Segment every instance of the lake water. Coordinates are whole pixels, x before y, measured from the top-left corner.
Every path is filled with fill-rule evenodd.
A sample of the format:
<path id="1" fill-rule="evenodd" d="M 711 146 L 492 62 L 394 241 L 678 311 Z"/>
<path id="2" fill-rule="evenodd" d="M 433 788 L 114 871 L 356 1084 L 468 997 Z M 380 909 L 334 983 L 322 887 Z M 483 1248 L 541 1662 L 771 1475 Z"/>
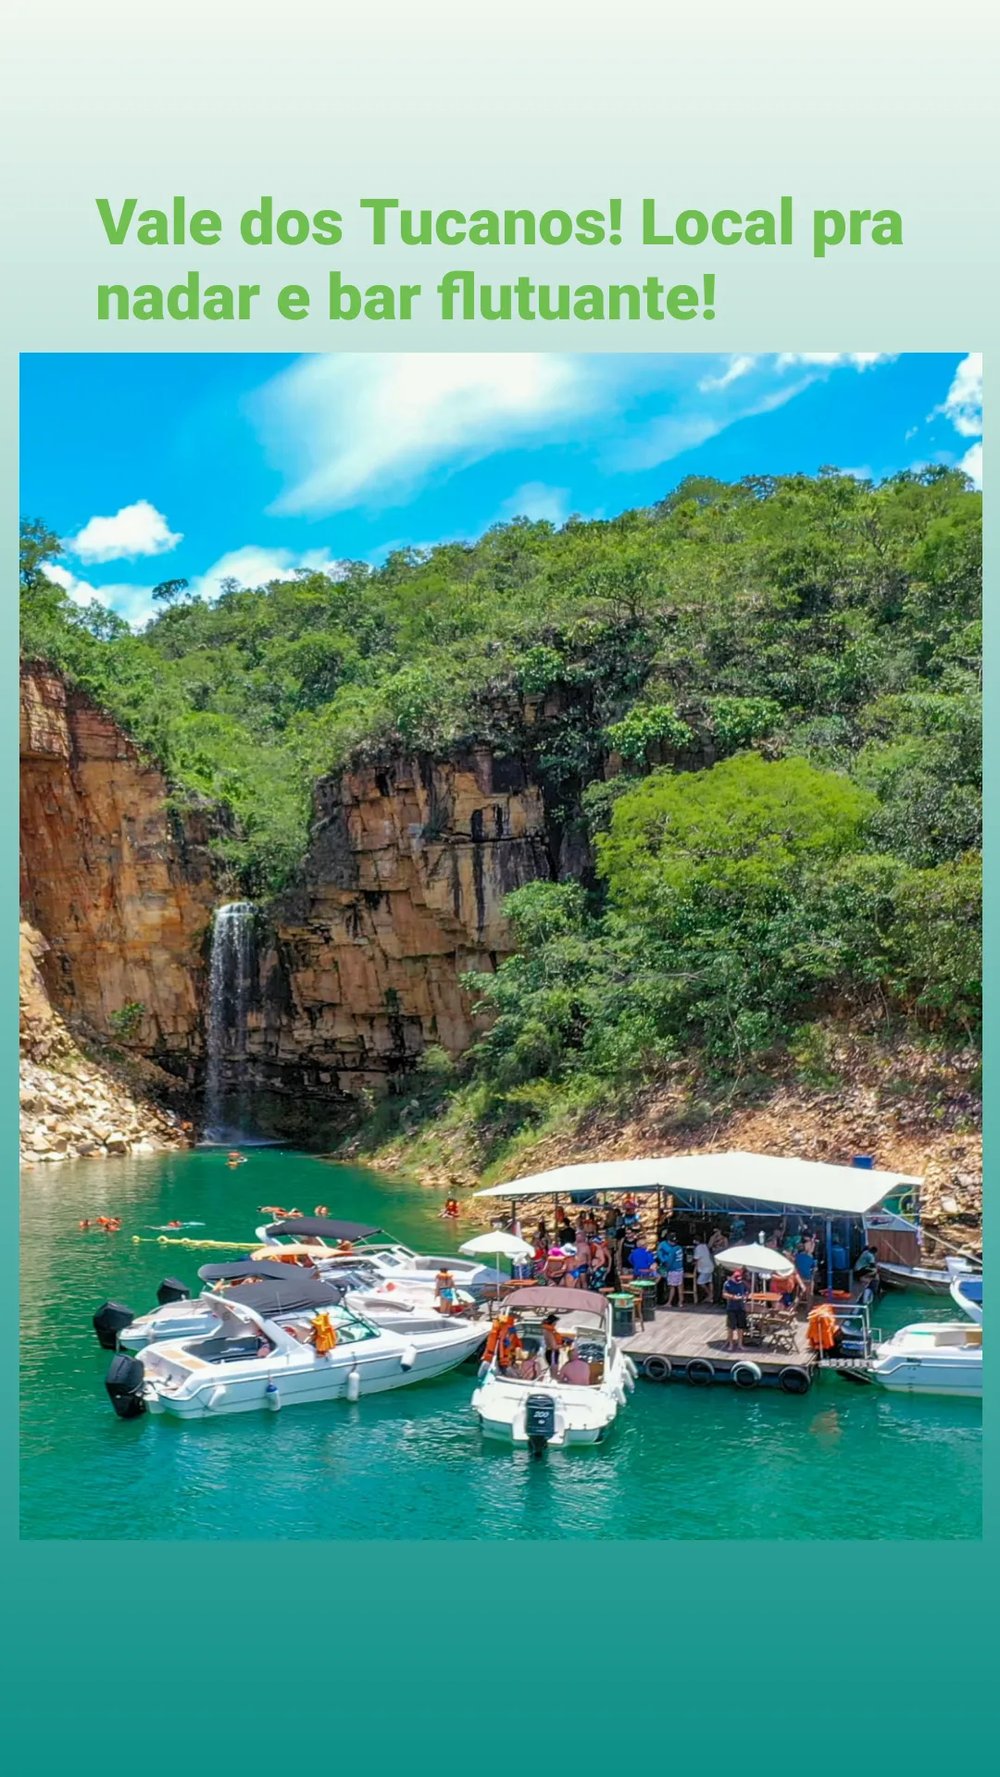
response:
<path id="1" fill-rule="evenodd" d="M 893 1396 L 825 1375 L 806 1397 L 638 1384 L 607 1445 L 547 1455 L 542 1462 L 483 1441 L 468 1412 L 474 1369 L 369 1399 L 184 1425 L 166 1417 L 118 1421 L 102 1387 L 109 1356 L 98 1348 L 89 1317 L 108 1296 L 145 1311 L 162 1276 L 175 1273 L 195 1288 L 199 1264 L 228 1255 L 159 1246 L 153 1226 L 178 1218 L 204 1221 L 195 1238 L 250 1240 L 263 1203 L 310 1211 L 319 1203 L 350 1219 L 374 1222 L 427 1251 L 454 1244 L 436 1193 L 284 1150 L 254 1149 L 246 1165 L 231 1171 L 216 1151 L 64 1164 L 25 1172 L 22 1196 L 22 1534 L 34 1538 L 889 1538 L 977 1538 L 981 1532 L 981 1415 L 978 1403 Z M 953 1318 L 953 1305 L 924 1295 L 884 1298 L 875 1317 L 886 1332 L 912 1319 Z M 79 1219 L 99 1213 L 121 1215 L 125 1228 L 115 1236 L 78 1232 Z"/>

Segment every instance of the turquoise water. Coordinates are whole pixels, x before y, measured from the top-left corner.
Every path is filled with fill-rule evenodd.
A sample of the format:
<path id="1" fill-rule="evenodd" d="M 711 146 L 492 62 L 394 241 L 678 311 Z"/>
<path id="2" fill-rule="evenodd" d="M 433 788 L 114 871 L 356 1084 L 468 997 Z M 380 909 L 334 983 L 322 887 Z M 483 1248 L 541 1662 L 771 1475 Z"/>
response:
<path id="1" fill-rule="evenodd" d="M 895 1397 L 825 1376 L 806 1397 L 640 1384 L 606 1446 L 549 1454 L 542 1462 L 483 1441 L 469 1414 L 472 1369 L 371 1399 L 184 1425 L 166 1418 L 116 1419 L 102 1387 L 109 1356 L 97 1347 L 89 1316 L 107 1296 L 144 1311 L 164 1274 L 176 1274 L 194 1286 L 199 1263 L 227 1256 L 159 1246 L 149 1226 L 177 1218 L 203 1220 L 205 1238 L 248 1240 L 266 1203 L 310 1212 L 318 1202 L 343 1215 L 376 1223 L 432 1252 L 450 1244 L 436 1194 L 282 1150 L 257 1149 L 233 1172 L 215 1152 L 68 1164 L 26 1172 L 22 1197 L 22 1533 L 29 1537 L 110 1538 L 975 1538 L 981 1534 L 981 1414 L 976 1403 Z M 884 1299 L 876 1316 L 886 1331 L 909 1320 L 951 1316 L 951 1303 L 915 1296 Z M 117 1213 L 125 1224 L 118 1236 L 78 1232 L 80 1218 Z"/>

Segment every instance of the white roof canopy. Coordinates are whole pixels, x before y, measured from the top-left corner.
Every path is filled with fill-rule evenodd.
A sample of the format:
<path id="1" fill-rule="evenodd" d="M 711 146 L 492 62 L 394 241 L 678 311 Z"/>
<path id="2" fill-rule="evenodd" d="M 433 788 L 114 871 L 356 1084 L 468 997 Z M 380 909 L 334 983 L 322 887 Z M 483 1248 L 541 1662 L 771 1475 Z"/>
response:
<path id="1" fill-rule="evenodd" d="M 808 1210 L 857 1216 L 873 1208 L 895 1189 L 919 1186 L 920 1179 L 902 1173 L 800 1159 L 733 1151 L 575 1164 L 532 1175 L 476 1193 L 476 1197 L 506 1199 L 577 1192 L 670 1192 L 678 1196 L 792 1205 Z"/>

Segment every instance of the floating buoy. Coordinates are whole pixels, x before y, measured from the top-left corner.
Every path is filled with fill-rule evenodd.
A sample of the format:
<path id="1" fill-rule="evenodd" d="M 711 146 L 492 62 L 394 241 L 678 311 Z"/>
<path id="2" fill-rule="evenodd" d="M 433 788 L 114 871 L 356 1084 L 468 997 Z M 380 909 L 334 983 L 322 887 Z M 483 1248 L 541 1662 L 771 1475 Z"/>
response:
<path id="1" fill-rule="evenodd" d="M 351 1402 L 355 1402 L 359 1399 L 360 1391 L 360 1373 L 356 1364 L 348 1374 L 346 1385 L 346 1398 Z"/>
<path id="2" fill-rule="evenodd" d="M 810 1384 L 810 1378 L 808 1372 L 800 1366 L 790 1365 L 782 1369 L 779 1376 L 779 1384 L 783 1391 L 794 1394 L 803 1394 L 809 1390 Z"/>
<path id="3" fill-rule="evenodd" d="M 730 1375 L 735 1387 L 746 1389 L 756 1388 L 762 1380 L 762 1371 L 757 1364 L 749 1360 L 741 1360 L 734 1365 Z"/>
<path id="4" fill-rule="evenodd" d="M 704 1358 L 694 1358 L 688 1361 L 686 1372 L 686 1381 L 693 1386 L 703 1386 L 713 1383 L 715 1376 L 714 1367 L 710 1361 Z"/>
<path id="5" fill-rule="evenodd" d="M 278 1411 L 281 1406 L 280 1392 L 273 1380 L 269 1380 L 265 1390 L 265 1397 L 267 1406 L 274 1411 Z"/>

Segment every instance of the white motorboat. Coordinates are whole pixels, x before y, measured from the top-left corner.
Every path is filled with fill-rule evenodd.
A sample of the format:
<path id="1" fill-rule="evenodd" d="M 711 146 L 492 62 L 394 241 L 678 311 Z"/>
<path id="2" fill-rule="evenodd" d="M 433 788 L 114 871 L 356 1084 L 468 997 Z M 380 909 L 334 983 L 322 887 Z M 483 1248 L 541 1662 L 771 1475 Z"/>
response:
<path id="1" fill-rule="evenodd" d="M 924 1234 L 916 1211 L 915 1200 L 911 1195 L 906 1201 L 914 1206 L 914 1215 L 904 1215 L 897 1209 L 881 1208 L 868 1212 L 864 1218 L 865 1238 L 876 1252 L 879 1278 L 884 1287 L 891 1289 L 913 1289 L 926 1293 L 948 1295 L 954 1276 L 980 1276 L 981 1268 L 963 1255 L 955 1254 L 936 1262 L 928 1262 L 923 1253 Z"/>
<path id="2" fill-rule="evenodd" d="M 953 1281 L 958 1277 L 976 1278 L 982 1275 L 969 1261 L 949 1258 L 944 1266 L 922 1265 L 909 1266 L 879 1261 L 878 1267 L 879 1276 L 884 1286 L 897 1289 L 910 1289 L 937 1295 L 950 1295 Z"/>
<path id="3" fill-rule="evenodd" d="M 605 1438 L 635 1382 L 635 1367 L 611 1334 L 611 1310 L 606 1298 L 593 1292 L 530 1286 L 517 1291 L 505 1302 L 503 1318 L 494 1322 L 481 1375 L 470 1404 L 485 1436 L 528 1447 L 539 1457 L 547 1447 L 600 1443 Z M 550 1372 L 544 1349 L 543 1322 L 551 1316 L 562 1347 L 560 1368 Z"/>
<path id="4" fill-rule="evenodd" d="M 405 1335 L 379 1326 L 348 1309 L 338 1288 L 317 1278 L 291 1271 L 283 1280 L 268 1280 L 213 1297 L 207 1328 L 197 1335 L 150 1343 L 137 1356 L 122 1352 L 113 1357 L 105 1383 L 116 1414 L 125 1419 L 147 1412 L 201 1418 L 345 1398 L 350 1401 L 444 1374 L 475 1353 L 483 1343 L 483 1325 L 458 1318 L 432 1330 L 413 1329 Z"/>
<path id="5" fill-rule="evenodd" d="M 477 1260 L 442 1254 L 420 1254 L 377 1227 L 314 1216 L 310 1217 L 288 1217 L 255 1230 L 262 1257 L 270 1249 L 293 1256 L 305 1256 L 325 1265 L 343 1265 L 362 1259 L 375 1268 L 385 1281 L 405 1285 L 431 1282 L 441 1269 L 450 1271 L 456 1285 L 478 1299 L 510 1281 L 504 1272 Z"/>
<path id="6" fill-rule="evenodd" d="M 202 1266 L 198 1275 L 207 1288 L 194 1299 L 181 1292 L 176 1280 L 164 1280 L 158 1307 L 140 1316 L 133 1316 L 124 1304 L 106 1303 L 95 1314 L 93 1323 L 102 1347 L 136 1352 L 153 1343 L 202 1336 L 227 1295 L 260 1282 L 285 1282 L 295 1274 L 320 1278 L 336 1287 L 348 1310 L 373 1320 L 377 1326 L 402 1332 L 431 1331 L 449 1325 L 453 1316 L 437 1310 L 436 1285 L 432 1282 L 409 1285 L 386 1283 L 375 1269 L 362 1262 L 352 1267 L 327 1268 L 320 1264 L 306 1267 L 272 1261 L 250 1259 Z M 478 1309 L 469 1293 L 456 1290 L 454 1314 L 473 1315 Z"/>
<path id="7" fill-rule="evenodd" d="M 982 1325 L 983 1280 L 981 1275 L 959 1276 L 953 1278 L 950 1290 L 951 1298 L 962 1311 L 977 1324 Z"/>
<path id="8" fill-rule="evenodd" d="M 918 1394 L 945 1394 L 977 1398 L 982 1396 L 982 1328 L 967 1321 L 959 1323 L 945 1322 L 916 1323 L 903 1327 L 888 1340 L 875 1345 L 869 1370 L 872 1380 L 889 1390 Z"/>

